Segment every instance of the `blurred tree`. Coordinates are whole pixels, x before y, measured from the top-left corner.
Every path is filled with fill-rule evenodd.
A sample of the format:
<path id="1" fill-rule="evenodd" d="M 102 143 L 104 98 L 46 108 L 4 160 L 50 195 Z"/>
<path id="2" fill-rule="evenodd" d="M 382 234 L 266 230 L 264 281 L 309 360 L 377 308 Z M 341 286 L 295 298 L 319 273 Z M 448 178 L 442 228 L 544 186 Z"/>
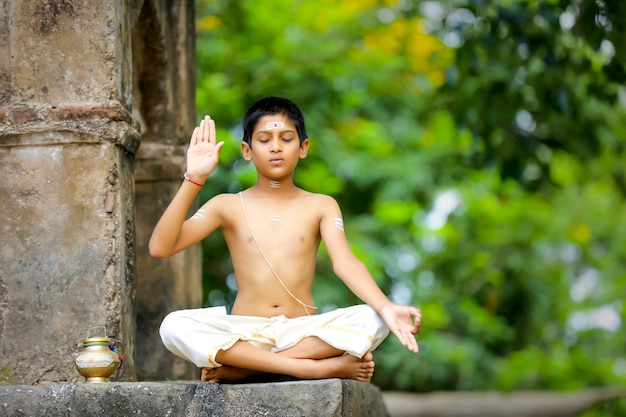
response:
<path id="1" fill-rule="evenodd" d="M 515 178 L 531 190 L 551 184 L 550 163 L 553 152 L 564 151 L 585 162 L 607 151 L 623 154 L 626 128 L 622 122 L 626 100 L 626 53 L 621 46 L 626 38 L 626 3 L 619 1 L 469 1 L 466 7 L 446 9 L 437 31 L 457 45 L 457 60 L 451 76 L 437 95 L 444 107 L 452 112 L 457 123 L 470 129 L 481 141 L 472 158 L 473 165 L 479 167 L 496 163 L 503 178 Z M 622 192 L 626 195 L 624 167 L 615 165 L 611 174 Z M 482 100 L 473 100 L 478 95 Z"/>
<path id="2" fill-rule="evenodd" d="M 397 302 L 417 304 L 425 311 L 420 354 L 412 357 L 391 337 L 378 349 L 375 382 L 385 389 L 417 390 L 456 389 L 575 388 L 626 382 L 623 327 L 626 280 L 626 193 L 624 148 L 626 105 L 623 1 L 474 1 L 276 0 L 270 4 L 251 1 L 197 0 L 198 109 L 215 117 L 224 146 L 221 166 L 203 191 L 202 198 L 247 187 L 256 181 L 254 170 L 240 159 L 241 117 L 248 105 L 265 94 L 291 97 L 304 110 L 313 147 L 296 171 L 296 183 L 309 190 L 335 195 L 344 211 L 348 238 L 384 290 Z M 234 291 L 227 251 L 217 235 L 204 242 L 207 304 L 232 303 Z M 322 246 L 315 295 L 322 309 L 358 302 L 333 275 Z"/>
<path id="3" fill-rule="evenodd" d="M 490 346 L 488 335 L 478 335 L 477 345 L 482 351 L 471 370 L 495 377 L 501 388 L 558 388 L 624 382 L 624 358 L 619 347 L 625 342 L 619 332 L 623 319 L 625 229 L 622 225 L 626 191 L 624 143 L 626 131 L 622 122 L 626 114 L 625 55 L 622 46 L 625 35 L 625 2 L 515 1 L 470 1 L 463 7 L 440 3 L 422 2 L 422 12 L 431 18 L 431 30 L 456 49 L 456 61 L 445 84 L 434 95 L 435 108 L 450 111 L 458 127 L 471 130 L 473 139 L 462 166 L 474 182 L 454 185 L 464 195 L 464 213 L 445 226 L 455 239 L 462 237 L 467 244 L 454 244 L 441 251 L 457 283 L 465 275 L 453 259 L 479 260 L 479 269 L 467 271 L 466 280 L 475 285 L 474 300 L 515 332 L 498 332 L 495 346 Z M 470 314 L 481 315 L 459 303 L 454 308 L 465 312 L 466 317 L 453 316 L 454 334 L 472 333 Z M 493 381 L 467 378 L 469 388 Z"/>

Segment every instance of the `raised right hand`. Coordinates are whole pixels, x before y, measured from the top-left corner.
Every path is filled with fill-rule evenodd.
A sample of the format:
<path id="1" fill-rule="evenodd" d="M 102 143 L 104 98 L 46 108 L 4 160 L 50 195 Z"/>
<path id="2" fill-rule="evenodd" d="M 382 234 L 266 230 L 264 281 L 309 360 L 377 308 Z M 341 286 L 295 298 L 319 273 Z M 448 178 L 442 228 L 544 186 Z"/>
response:
<path id="1" fill-rule="evenodd" d="M 216 129 L 214 120 L 210 116 L 206 115 L 198 127 L 194 128 L 186 155 L 187 171 L 188 177 L 201 183 L 205 182 L 207 177 L 213 172 L 218 163 L 220 150 L 225 143 L 222 141 L 216 143 Z"/>

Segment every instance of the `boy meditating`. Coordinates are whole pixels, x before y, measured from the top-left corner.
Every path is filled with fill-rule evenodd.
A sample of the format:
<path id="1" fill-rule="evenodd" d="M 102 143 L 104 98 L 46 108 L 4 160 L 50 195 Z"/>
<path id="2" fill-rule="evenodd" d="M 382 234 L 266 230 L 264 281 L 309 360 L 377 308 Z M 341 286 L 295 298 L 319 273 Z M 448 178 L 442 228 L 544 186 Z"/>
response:
<path id="1" fill-rule="evenodd" d="M 241 147 L 244 160 L 253 162 L 258 175 L 257 183 L 241 193 L 215 195 L 190 217 L 186 219 L 188 211 L 206 180 L 216 168 L 223 142 L 217 142 L 215 122 L 207 115 L 192 134 L 187 153 L 186 173 L 180 188 L 154 229 L 149 245 L 151 255 L 160 258 L 168 257 L 197 243 L 217 229 L 221 229 L 231 255 L 238 291 L 230 315 L 223 306 L 175 311 L 166 316 L 160 328 L 161 340 L 170 351 L 202 368 L 202 380 L 209 382 L 239 381 L 260 374 L 281 374 L 303 379 L 344 378 L 367 382 L 372 378 L 374 367 L 372 352 L 391 331 L 409 350 L 416 353 L 419 349 L 415 339 L 421 325 L 421 312 L 413 307 L 394 304 L 381 291 L 362 262 L 355 257 L 346 239 L 341 211 L 333 197 L 308 192 L 293 185 L 293 176 L 298 160 L 306 157 L 309 146 L 303 115 L 296 105 L 284 98 L 268 97 L 253 104 L 243 118 L 244 135 Z M 318 248 L 323 239 L 335 273 L 365 304 L 319 314 L 311 292 Z"/>

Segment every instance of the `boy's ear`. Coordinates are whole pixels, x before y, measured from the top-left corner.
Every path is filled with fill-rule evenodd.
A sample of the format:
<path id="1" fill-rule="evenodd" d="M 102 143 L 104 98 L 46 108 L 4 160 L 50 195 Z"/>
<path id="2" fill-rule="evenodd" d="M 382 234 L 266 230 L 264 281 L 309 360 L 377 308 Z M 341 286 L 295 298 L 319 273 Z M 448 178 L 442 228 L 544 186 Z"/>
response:
<path id="1" fill-rule="evenodd" d="M 307 154 L 310 144 L 309 139 L 305 139 L 300 145 L 300 156 L 299 154 L 300 159 L 302 159 L 306 158 Z"/>
<path id="2" fill-rule="evenodd" d="M 243 141 L 241 143 L 241 147 L 243 158 L 247 161 L 251 161 L 252 159 L 251 149 L 249 144 L 247 142 Z"/>

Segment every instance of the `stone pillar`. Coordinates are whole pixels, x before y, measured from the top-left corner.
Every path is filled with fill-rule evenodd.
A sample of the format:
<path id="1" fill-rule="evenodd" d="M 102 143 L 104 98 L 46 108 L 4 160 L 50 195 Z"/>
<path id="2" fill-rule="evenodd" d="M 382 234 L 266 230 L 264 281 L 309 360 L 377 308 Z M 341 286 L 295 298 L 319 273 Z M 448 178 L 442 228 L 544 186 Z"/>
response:
<path id="1" fill-rule="evenodd" d="M 199 379 L 199 372 L 194 365 L 181 359 L 167 351 L 160 340 L 158 330 L 163 317 L 171 311 L 186 308 L 198 308 L 202 305 L 201 255 L 200 244 L 166 260 L 151 258 L 148 252 L 148 241 L 155 225 L 181 184 L 184 172 L 186 145 L 195 125 L 195 66 L 193 0 L 172 2 L 156 1 L 145 1 L 138 15 L 133 34 L 133 99 L 134 115 L 141 122 L 142 142 L 136 157 L 135 171 L 136 189 L 137 269 L 137 376 L 141 380 Z"/>
<path id="2" fill-rule="evenodd" d="M 193 0 L 170 2 L 163 0 L 5 0 L 0 6 L 0 159 L 2 223 L 0 250 L 0 384 L 45 384 L 51 382 L 78 382 L 82 379 L 73 368 L 73 357 L 89 327 L 103 325 L 124 356 L 124 364 L 111 380 L 197 378 L 197 370 L 165 351 L 158 336 L 158 325 L 165 314 L 174 309 L 201 306 L 201 254 L 199 246 L 167 260 L 151 259 L 146 246 L 154 225 L 179 185 L 183 174 L 185 145 L 195 123 L 195 72 Z"/>
<path id="3" fill-rule="evenodd" d="M 5 0 L 0 7 L 0 201 L 2 208 L 2 238 L 0 242 L 0 384 L 39 384 L 83 381 L 73 367 L 74 355 L 89 326 L 103 325 L 124 356 L 124 364 L 111 380 L 135 380 L 135 374 L 135 222 L 133 160 L 139 145 L 139 126 L 132 118 L 131 47 L 132 10 L 138 1 L 100 0 Z"/>

